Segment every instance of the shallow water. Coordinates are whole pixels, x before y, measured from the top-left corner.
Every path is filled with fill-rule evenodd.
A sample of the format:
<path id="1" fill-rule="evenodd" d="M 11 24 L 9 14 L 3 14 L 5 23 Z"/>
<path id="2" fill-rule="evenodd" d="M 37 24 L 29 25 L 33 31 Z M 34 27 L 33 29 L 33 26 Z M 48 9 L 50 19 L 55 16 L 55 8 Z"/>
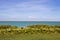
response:
<path id="1" fill-rule="evenodd" d="M 40 24 L 44 24 L 53 25 L 60 25 L 60 21 L 56 22 L 57 21 L 0 21 L 0 25 L 13 25 L 17 26 L 22 27 L 30 25 Z"/>

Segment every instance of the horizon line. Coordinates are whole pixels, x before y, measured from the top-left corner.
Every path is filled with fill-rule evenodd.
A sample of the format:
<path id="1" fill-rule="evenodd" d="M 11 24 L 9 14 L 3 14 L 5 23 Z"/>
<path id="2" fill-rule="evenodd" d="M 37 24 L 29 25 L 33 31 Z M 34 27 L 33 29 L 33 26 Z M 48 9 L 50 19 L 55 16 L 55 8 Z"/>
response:
<path id="1" fill-rule="evenodd" d="M 56 22 L 60 22 L 58 21 L 53 21 Z M 7 19 L 7 21 L 8 21 L 8 20 Z"/>

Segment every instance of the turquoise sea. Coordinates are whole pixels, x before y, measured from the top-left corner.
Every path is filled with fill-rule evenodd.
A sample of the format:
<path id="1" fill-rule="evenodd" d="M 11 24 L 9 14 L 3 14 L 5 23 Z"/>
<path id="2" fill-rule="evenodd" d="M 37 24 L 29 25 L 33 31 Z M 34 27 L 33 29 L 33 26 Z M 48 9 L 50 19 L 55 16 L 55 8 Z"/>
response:
<path id="1" fill-rule="evenodd" d="M 60 25 L 60 21 L 0 21 L 0 25 L 11 25 L 20 27 L 24 27 L 30 25 L 40 24 L 44 24 L 53 25 Z"/>

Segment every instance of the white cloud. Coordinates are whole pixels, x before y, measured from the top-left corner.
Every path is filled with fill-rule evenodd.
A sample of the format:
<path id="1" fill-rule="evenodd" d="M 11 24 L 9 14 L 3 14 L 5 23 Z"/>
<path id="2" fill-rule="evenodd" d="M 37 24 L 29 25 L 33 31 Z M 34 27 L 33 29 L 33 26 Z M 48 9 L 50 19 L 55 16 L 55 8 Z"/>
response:
<path id="1" fill-rule="evenodd" d="M 33 18 L 33 19 L 38 17 L 34 16 L 28 16 L 28 18 Z"/>

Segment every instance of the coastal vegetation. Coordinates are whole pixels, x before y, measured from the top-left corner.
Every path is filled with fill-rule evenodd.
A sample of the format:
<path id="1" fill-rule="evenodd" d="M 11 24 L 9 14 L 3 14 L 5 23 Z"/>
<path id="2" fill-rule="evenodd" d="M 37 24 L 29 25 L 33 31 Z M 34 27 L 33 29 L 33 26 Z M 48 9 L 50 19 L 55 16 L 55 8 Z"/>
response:
<path id="1" fill-rule="evenodd" d="M 4 34 L 8 33 L 9 34 L 21 34 L 32 33 L 30 34 L 39 33 L 60 33 L 60 25 L 32 25 L 25 27 L 20 27 L 20 28 L 16 26 L 6 25 L 0 25 L 0 34 Z"/>
<path id="2" fill-rule="evenodd" d="M 8 25 L 0 25 L 0 40 L 60 40 L 60 25 L 30 25 L 26 27 L 20 27 Z"/>

